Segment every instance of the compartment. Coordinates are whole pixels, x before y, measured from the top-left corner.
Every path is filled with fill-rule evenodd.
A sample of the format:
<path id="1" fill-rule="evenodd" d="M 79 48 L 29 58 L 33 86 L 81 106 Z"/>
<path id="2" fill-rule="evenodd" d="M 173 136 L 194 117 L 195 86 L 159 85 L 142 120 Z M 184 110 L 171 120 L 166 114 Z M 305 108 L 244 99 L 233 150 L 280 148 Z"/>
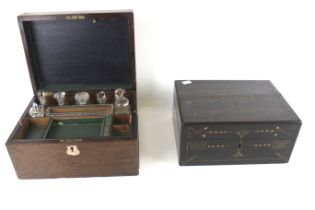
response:
<path id="1" fill-rule="evenodd" d="M 42 139 L 45 135 L 46 129 L 51 122 L 52 119 L 48 117 L 44 117 L 42 118 L 26 118 L 21 124 L 20 128 L 17 133 L 15 137 L 15 139 Z"/>
<path id="2" fill-rule="evenodd" d="M 101 104 L 99 105 L 88 105 L 68 106 L 60 106 L 48 107 L 46 111 L 46 116 L 56 117 L 60 116 L 65 117 L 70 117 L 68 118 L 79 116 L 102 116 L 110 114 L 114 113 L 113 112 L 113 105 L 111 104 Z"/>
<path id="3" fill-rule="evenodd" d="M 113 115 L 113 120 L 112 131 L 112 136 L 126 136 L 130 135 L 130 127 L 132 118 L 130 114 L 117 114 Z"/>
<path id="4" fill-rule="evenodd" d="M 129 114 L 117 114 L 113 115 L 113 124 L 131 124 L 131 115 Z"/>
<path id="5" fill-rule="evenodd" d="M 63 115 L 54 117 L 32 118 L 26 118 L 24 122 L 22 123 L 19 131 L 15 137 L 15 140 L 28 139 L 39 139 L 37 140 L 46 139 L 53 139 L 76 138 L 98 138 L 114 136 L 131 136 L 131 115 L 117 115 L 107 114 L 109 115 L 94 117 L 96 116 L 80 116 L 72 117 Z"/>
<path id="6" fill-rule="evenodd" d="M 113 124 L 112 127 L 112 136 L 129 136 L 130 134 L 130 125 L 128 124 L 120 124 L 122 125 L 117 124 Z"/>
<path id="7" fill-rule="evenodd" d="M 53 139 L 74 138 L 97 138 L 101 137 L 101 132 L 102 128 L 103 120 L 102 118 L 83 118 L 79 119 L 54 119 L 49 128 L 46 136 L 44 137 L 47 139 Z"/>

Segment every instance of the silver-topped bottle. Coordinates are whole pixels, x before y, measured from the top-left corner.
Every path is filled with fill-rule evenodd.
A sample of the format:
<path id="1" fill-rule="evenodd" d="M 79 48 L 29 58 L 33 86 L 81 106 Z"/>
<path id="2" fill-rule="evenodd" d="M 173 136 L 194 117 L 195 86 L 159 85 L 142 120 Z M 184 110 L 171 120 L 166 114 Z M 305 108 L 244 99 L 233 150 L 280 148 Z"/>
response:
<path id="1" fill-rule="evenodd" d="M 97 93 L 96 96 L 97 102 L 100 104 L 105 104 L 107 102 L 107 98 L 105 92 L 103 91 L 101 91 Z"/>
<path id="2" fill-rule="evenodd" d="M 44 117 L 44 105 L 38 105 L 35 101 L 32 105 L 32 106 L 29 111 L 29 115 L 32 117 Z"/>
<path id="3" fill-rule="evenodd" d="M 37 93 L 37 97 L 40 104 L 43 105 L 47 105 L 48 103 L 48 96 L 49 98 L 52 94 L 52 92 L 38 91 Z"/>
<path id="4" fill-rule="evenodd" d="M 88 92 L 80 92 L 75 94 L 75 98 L 76 104 L 82 105 L 86 105 L 88 103 L 89 99 L 89 97 L 90 97 Z"/>
<path id="5" fill-rule="evenodd" d="M 127 97 L 125 97 L 126 90 L 122 89 L 123 88 L 119 88 L 115 90 L 115 104 L 114 102 L 115 108 L 115 113 L 118 114 L 126 114 L 130 113 L 129 100 Z"/>
<path id="6" fill-rule="evenodd" d="M 61 106 L 65 105 L 66 93 L 67 92 L 57 92 L 55 93 L 54 93 L 53 97 L 57 102 L 59 106 Z"/>

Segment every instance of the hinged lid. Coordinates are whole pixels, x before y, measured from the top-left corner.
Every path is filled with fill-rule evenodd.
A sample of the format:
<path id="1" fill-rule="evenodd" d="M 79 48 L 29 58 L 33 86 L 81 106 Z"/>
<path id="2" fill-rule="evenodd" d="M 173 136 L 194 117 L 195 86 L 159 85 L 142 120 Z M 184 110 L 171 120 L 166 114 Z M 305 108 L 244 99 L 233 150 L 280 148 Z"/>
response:
<path id="1" fill-rule="evenodd" d="M 129 90 L 136 90 L 135 65 L 134 39 L 133 16 L 132 11 L 123 11 L 125 12 L 71 13 L 24 14 L 18 17 L 19 24 L 23 42 L 33 89 L 35 95 L 38 90 L 53 91 L 59 91 L 61 90 L 68 91 L 114 89 L 120 87 Z"/>
<path id="2" fill-rule="evenodd" d="M 260 122 L 287 122 L 285 123 L 300 122 L 299 118 L 283 97 L 273 85 L 270 81 L 266 80 L 187 80 L 189 81 L 175 80 L 176 96 L 178 100 L 180 114 L 184 123 L 211 123 Z"/>

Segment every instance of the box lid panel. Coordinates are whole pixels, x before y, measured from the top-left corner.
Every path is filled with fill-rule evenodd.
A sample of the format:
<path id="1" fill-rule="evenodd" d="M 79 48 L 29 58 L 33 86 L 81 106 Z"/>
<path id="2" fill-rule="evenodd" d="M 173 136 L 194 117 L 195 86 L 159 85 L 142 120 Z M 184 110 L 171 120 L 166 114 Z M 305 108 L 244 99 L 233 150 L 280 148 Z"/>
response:
<path id="1" fill-rule="evenodd" d="M 31 15 L 19 16 L 19 22 L 33 87 L 35 93 L 39 90 L 54 91 L 63 90 L 67 91 L 86 90 L 112 89 L 120 87 L 130 90 L 135 90 L 135 69 L 133 23 L 133 12 L 115 12 L 113 13 L 99 13 L 85 14 Z"/>
<path id="2" fill-rule="evenodd" d="M 270 81 L 245 80 L 243 81 L 233 80 L 227 81 L 217 80 L 192 80 L 188 82 L 184 81 L 175 81 L 175 86 L 182 119 L 186 123 L 229 122 L 265 122 L 276 121 L 297 122 L 301 121 L 279 92 L 275 88 Z"/>

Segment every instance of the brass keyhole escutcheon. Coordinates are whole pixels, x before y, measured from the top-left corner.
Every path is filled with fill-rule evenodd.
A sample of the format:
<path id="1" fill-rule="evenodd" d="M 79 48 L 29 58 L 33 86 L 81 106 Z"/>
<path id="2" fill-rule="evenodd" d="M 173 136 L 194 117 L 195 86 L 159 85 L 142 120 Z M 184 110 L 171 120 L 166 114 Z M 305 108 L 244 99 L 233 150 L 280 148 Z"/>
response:
<path id="1" fill-rule="evenodd" d="M 67 147 L 66 152 L 67 155 L 72 156 L 78 156 L 80 154 L 80 150 L 78 149 L 77 145 L 68 145 L 70 146 L 65 146 Z"/>

